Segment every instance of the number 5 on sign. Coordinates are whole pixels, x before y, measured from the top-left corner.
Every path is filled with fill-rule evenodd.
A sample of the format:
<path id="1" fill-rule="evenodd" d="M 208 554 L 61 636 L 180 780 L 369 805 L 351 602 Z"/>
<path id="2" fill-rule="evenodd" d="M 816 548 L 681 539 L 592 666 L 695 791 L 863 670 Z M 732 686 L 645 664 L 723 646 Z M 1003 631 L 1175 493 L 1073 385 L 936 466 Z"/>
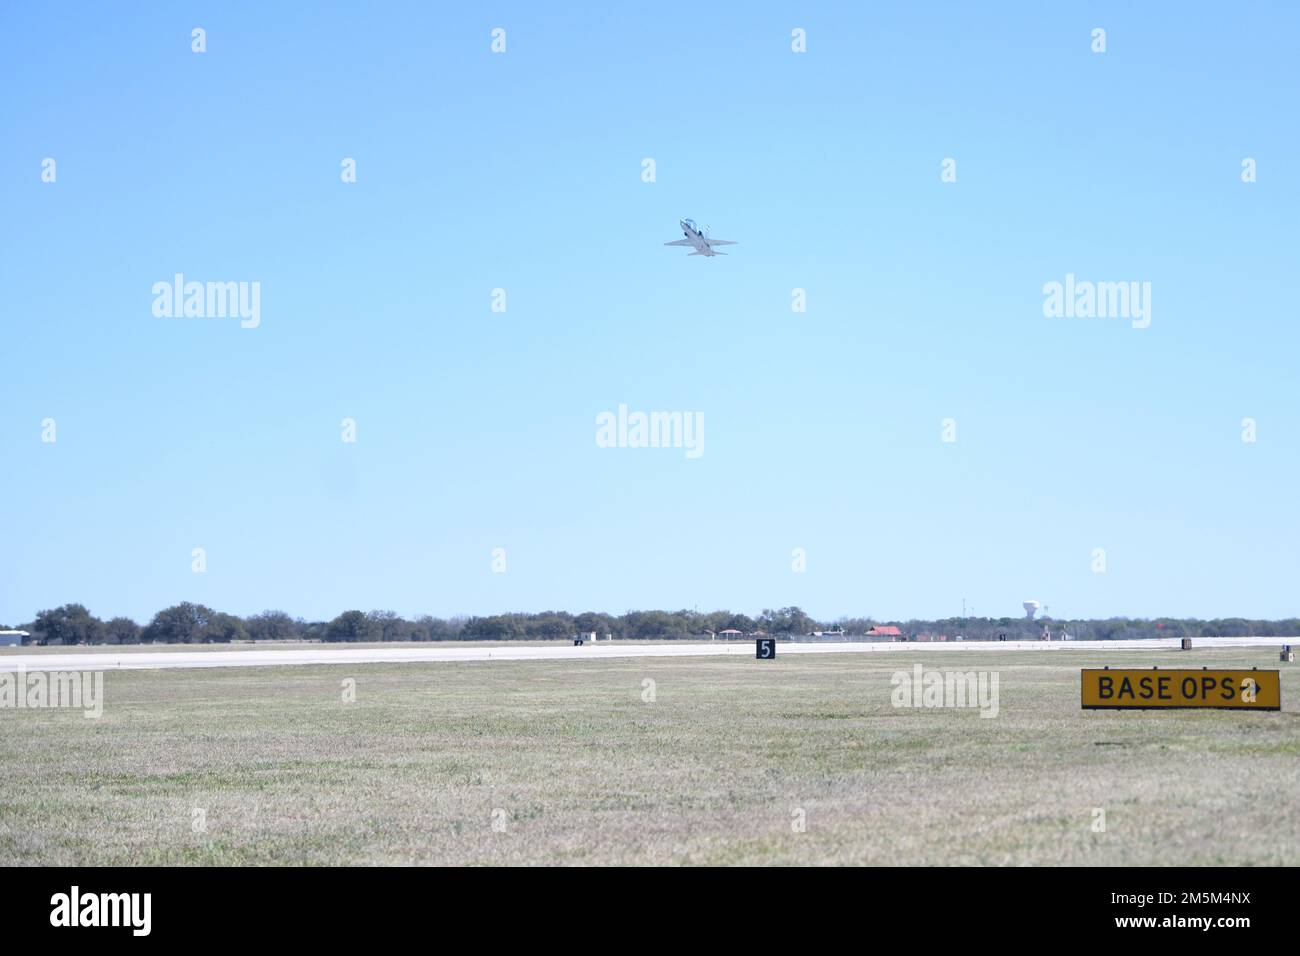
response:
<path id="1" fill-rule="evenodd" d="M 756 639 L 756 658 L 761 660 L 765 659 L 769 660 L 775 658 L 776 654 L 776 648 L 775 639 L 769 638 Z"/>

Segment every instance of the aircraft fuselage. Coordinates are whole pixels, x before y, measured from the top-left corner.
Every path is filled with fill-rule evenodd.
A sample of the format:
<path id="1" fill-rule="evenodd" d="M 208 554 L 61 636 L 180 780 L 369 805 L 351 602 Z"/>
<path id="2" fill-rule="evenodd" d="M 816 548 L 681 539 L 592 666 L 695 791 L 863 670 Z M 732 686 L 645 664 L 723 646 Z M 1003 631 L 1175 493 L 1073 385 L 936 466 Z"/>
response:
<path id="1" fill-rule="evenodd" d="M 689 240 L 697 252 L 702 255 L 709 256 L 715 255 L 703 233 L 697 230 L 684 221 L 679 223 L 682 227 L 685 238 Z"/>

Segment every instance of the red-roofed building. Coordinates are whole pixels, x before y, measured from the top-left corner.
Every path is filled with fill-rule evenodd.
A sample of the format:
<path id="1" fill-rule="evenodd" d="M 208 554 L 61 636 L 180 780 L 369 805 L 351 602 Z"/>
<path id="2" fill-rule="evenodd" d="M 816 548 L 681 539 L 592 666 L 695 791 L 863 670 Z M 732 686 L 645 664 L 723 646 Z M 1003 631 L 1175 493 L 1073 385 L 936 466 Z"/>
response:
<path id="1" fill-rule="evenodd" d="M 870 638 L 887 638 L 891 640 L 897 640 L 902 638 L 903 636 L 900 630 L 897 626 L 887 625 L 879 625 L 871 627 L 866 633 L 866 636 Z"/>

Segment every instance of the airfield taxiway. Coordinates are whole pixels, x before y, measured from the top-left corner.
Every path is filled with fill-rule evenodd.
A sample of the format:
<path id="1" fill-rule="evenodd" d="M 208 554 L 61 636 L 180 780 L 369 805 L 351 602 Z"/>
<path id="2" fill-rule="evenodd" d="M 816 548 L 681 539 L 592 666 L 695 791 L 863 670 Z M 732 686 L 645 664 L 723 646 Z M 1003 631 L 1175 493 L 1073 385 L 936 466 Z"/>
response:
<path id="1" fill-rule="evenodd" d="M 568 643 L 551 645 L 511 644 L 459 646 L 445 643 L 415 646 L 390 645 L 377 646 L 324 644 L 286 649 L 237 647 L 190 651 L 157 651 L 107 646 L 88 652 L 3 654 L 0 658 L 0 671 L 63 671 L 140 670 L 385 663 L 446 663 L 503 661 L 575 661 L 651 657 L 676 657 L 755 656 L 755 642 L 693 642 L 643 643 L 635 641 L 598 642 L 577 646 Z M 1143 651 L 1179 649 L 1179 639 L 1093 641 L 839 642 L 777 642 L 777 660 L 786 655 L 963 651 Z M 1300 641 L 1286 637 L 1194 638 L 1194 648 L 1250 648 L 1279 646 Z"/>

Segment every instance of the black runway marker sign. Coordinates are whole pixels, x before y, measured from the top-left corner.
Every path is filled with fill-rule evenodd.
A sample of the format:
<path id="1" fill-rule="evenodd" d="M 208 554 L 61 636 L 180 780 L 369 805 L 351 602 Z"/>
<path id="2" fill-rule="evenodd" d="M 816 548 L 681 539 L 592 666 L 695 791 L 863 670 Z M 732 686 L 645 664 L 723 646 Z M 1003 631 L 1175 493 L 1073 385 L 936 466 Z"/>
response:
<path id="1" fill-rule="evenodd" d="M 775 639 L 769 638 L 756 639 L 756 658 L 762 660 L 768 660 L 775 659 L 776 653 L 776 643 Z"/>
<path id="2" fill-rule="evenodd" d="M 1085 709 L 1215 709 L 1280 711 L 1280 676 L 1277 670 L 1193 669 L 1106 669 L 1081 670 L 1081 707 Z"/>

